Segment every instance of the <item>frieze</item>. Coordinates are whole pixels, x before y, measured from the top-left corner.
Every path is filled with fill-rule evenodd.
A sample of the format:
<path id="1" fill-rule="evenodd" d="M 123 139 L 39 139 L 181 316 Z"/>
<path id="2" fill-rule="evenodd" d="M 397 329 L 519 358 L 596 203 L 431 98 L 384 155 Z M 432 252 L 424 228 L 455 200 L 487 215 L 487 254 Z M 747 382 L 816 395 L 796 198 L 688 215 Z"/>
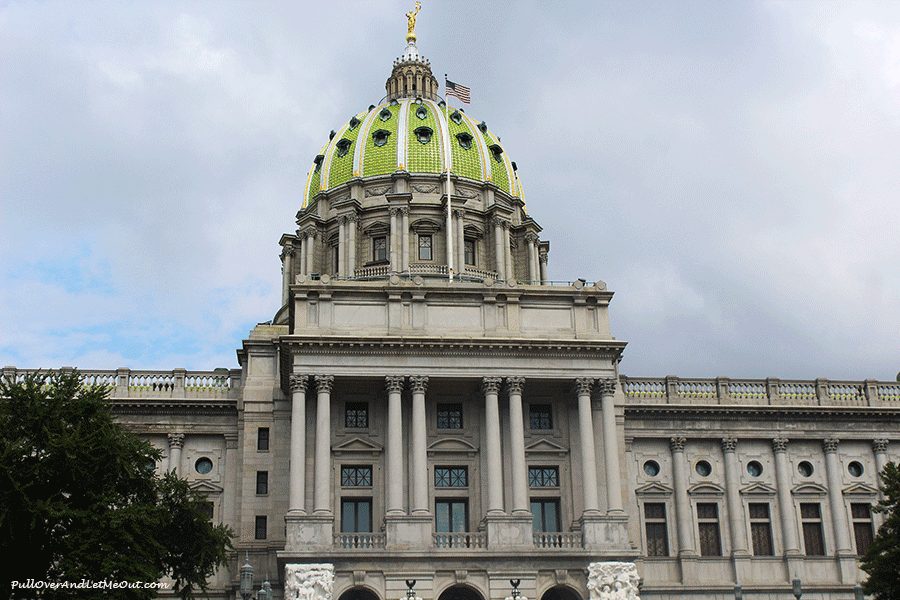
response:
<path id="1" fill-rule="evenodd" d="M 435 194 L 439 192 L 439 186 L 435 185 L 414 184 L 411 186 L 413 191 L 422 194 Z"/>
<path id="2" fill-rule="evenodd" d="M 386 195 L 388 193 L 392 190 L 392 186 L 388 185 L 389 186 L 375 186 L 367 187 L 364 193 L 366 198 Z"/>

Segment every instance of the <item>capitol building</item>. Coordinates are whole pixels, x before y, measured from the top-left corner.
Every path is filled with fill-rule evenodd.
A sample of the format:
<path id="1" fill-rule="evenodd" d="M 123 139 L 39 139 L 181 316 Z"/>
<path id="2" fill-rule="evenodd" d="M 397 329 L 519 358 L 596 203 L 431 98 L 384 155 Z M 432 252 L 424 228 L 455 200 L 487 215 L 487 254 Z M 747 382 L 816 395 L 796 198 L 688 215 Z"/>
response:
<path id="1" fill-rule="evenodd" d="M 406 47 L 390 68 L 383 100 L 346 107 L 361 110 L 336 127 L 313 156 L 294 227 L 278 241 L 282 264 L 282 305 L 251 331 L 237 352 L 240 368 L 201 372 L 132 370 L 84 371 L 86 381 L 106 385 L 119 420 L 163 451 L 158 471 L 175 470 L 206 496 L 210 518 L 234 529 L 237 557 L 210 580 L 209 598 L 240 599 L 240 565 L 254 566 L 254 593 L 266 579 L 274 598 L 309 597 L 310 588 L 339 600 L 575 600 L 629 598 L 664 600 L 786 599 L 799 589 L 804 599 L 848 600 L 865 576 L 858 564 L 883 517 L 871 510 L 879 498 L 877 474 L 887 462 L 900 460 L 900 382 L 626 376 L 619 369 L 625 344 L 608 326 L 613 294 L 602 281 L 559 281 L 551 266 L 551 233 L 529 212 L 513 153 L 483 119 L 441 96 L 430 62 L 419 51 L 412 12 Z M 7 366 L 8 378 L 26 372 Z"/>

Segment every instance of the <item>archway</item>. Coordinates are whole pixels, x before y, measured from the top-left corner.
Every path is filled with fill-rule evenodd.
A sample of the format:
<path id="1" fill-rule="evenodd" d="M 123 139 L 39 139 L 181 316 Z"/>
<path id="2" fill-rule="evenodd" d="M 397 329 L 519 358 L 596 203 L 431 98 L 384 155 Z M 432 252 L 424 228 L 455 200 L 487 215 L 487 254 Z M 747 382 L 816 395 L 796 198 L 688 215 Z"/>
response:
<path id="1" fill-rule="evenodd" d="M 582 600 L 579 594 L 572 589 L 568 587 L 560 585 L 557 585 L 545 591 L 540 600 Z"/>
<path id="2" fill-rule="evenodd" d="M 342 593 L 338 600 L 381 600 L 376 593 L 369 589 L 361 586 L 357 586 L 349 589 Z"/>
<path id="3" fill-rule="evenodd" d="M 483 596 L 473 588 L 465 585 L 456 584 L 448 588 L 441 593 L 438 600 L 484 600 Z"/>

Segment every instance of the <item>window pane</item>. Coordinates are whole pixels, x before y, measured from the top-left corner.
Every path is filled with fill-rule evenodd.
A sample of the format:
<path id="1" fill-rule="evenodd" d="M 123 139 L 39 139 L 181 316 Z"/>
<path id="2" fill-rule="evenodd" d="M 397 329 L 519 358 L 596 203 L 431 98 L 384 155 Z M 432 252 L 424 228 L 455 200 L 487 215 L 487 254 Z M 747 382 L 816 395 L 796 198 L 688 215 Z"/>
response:
<path id="1" fill-rule="evenodd" d="M 345 404 L 345 428 L 369 428 L 368 417 L 368 403 L 364 402 L 349 402 Z"/>
<path id="2" fill-rule="evenodd" d="M 341 526 L 341 532 L 355 532 L 356 516 L 356 506 L 354 502 L 350 501 L 342 501 Z"/>
<path id="3" fill-rule="evenodd" d="M 718 517 L 717 504 L 713 503 L 697 503 L 697 514 L 699 519 L 717 519 Z"/>
<path id="4" fill-rule="evenodd" d="M 646 503 L 644 506 L 645 514 L 645 518 L 650 519 L 665 519 L 665 503 Z"/>
<path id="5" fill-rule="evenodd" d="M 260 427 L 258 430 L 257 451 L 269 451 L 269 428 Z"/>
<path id="6" fill-rule="evenodd" d="M 701 554 L 703 556 L 721 556 L 721 549 L 719 529 L 718 523 L 701 523 L 697 526 L 699 527 Z"/>
<path id="7" fill-rule="evenodd" d="M 435 467 L 435 487 L 442 488 L 464 488 L 468 486 L 467 467 Z"/>
<path id="8" fill-rule="evenodd" d="M 341 485 L 344 487 L 367 487 L 372 486 L 372 466 L 341 466 Z"/>
<path id="9" fill-rule="evenodd" d="M 548 430 L 553 428 L 552 413 L 550 405 L 542 404 L 533 404 L 529 406 L 529 425 L 532 430 Z"/>
<path id="10" fill-rule="evenodd" d="M 418 246 L 418 252 L 419 260 L 432 260 L 432 236 L 428 235 L 420 235 L 418 238 L 419 245 Z"/>
<path id="11" fill-rule="evenodd" d="M 369 500 L 357 502 L 357 532 L 371 532 L 371 504 Z"/>
<path id="12" fill-rule="evenodd" d="M 769 507 L 768 503 L 749 503 L 749 515 L 751 519 L 769 519 Z"/>
<path id="13" fill-rule="evenodd" d="M 450 503 L 443 501 L 436 501 L 435 522 L 435 529 L 439 532 L 446 532 L 450 531 Z"/>
<path id="14" fill-rule="evenodd" d="M 806 555 L 811 556 L 825 556 L 824 544 L 822 530 L 820 522 L 812 522 L 810 523 L 803 523 L 803 533 Z"/>
<path id="15" fill-rule="evenodd" d="M 759 556 L 774 556 L 770 523 L 766 522 L 751 523 L 751 533 L 754 555 Z"/>
<path id="16" fill-rule="evenodd" d="M 256 494 L 260 495 L 264 495 L 268 493 L 268 471 L 258 471 L 256 479 Z"/>
<path id="17" fill-rule="evenodd" d="M 816 519 L 821 518 L 820 505 L 817 503 L 801 503 L 800 507 L 801 509 L 801 518 L 809 518 Z"/>
<path id="18" fill-rule="evenodd" d="M 646 524 L 647 544 L 647 552 L 648 556 L 668 556 L 669 554 L 667 539 L 667 527 L 666 523 L 660 523 L 652 522 Z"/>
<path id="19" fill-rule="evenodd" d="M 255 521 L 255 539 L 267 539 L 267 516 L 256 516 Z"/>
<path id="20" fill-rule="evenodd" d="M 856 522 L 853 524 L 857 555 L 861 556 L 865 555 L 873 541 L 873 532 L 871 523 L 865 522 Z"/>
<path id="21" fill-rule="evenodd" d="M 463 413 L 461 404 L 455 403 L 453 404 L 438 404 L 437 409 L 437 429 L 463 429 Z"/>
<path id="22" fill-rule="evenodd" d="M 467 518 L 466 502 L 460 501 L 452 503 L 451 507 L 452 513 L 451 524 L 453 532 L 463 532 L 467 531 Z"/>
<path id="23" fill-rule="evenodd" d="M 383 261 L 387 260 L 387 256 L 386 237 L 377 237 L 373 239 L 373 261 Z"/>
<path id="24" fill-rule="evenodd" d="M 871 510 L 869 504 L 859 503 L 852 503 L 851 506 L 852 517 L 855 519 L 865 519 L 867 520 L 871 518 Z"/>
<path id="25" fill-rule="evenodd" d="M 547 487 L 559 487 L 559 471 L 558 467 L 529 467 L 529 486 L 534 488 Z"/>
<path id="26" fill-rule="evenodd" d="M 555 499 L 533 499 L 531 503 L 534 531 L 539 532 L 556 532 L 560 529 L 559 506 L 559 501 Z"/>
<path id="27" fill-rule="evenodd" d="M 465 264 L 473 266 L 475 265 L 475 244 L 474 240 L 465 240 L 464 244 L 465 246 Z"/>

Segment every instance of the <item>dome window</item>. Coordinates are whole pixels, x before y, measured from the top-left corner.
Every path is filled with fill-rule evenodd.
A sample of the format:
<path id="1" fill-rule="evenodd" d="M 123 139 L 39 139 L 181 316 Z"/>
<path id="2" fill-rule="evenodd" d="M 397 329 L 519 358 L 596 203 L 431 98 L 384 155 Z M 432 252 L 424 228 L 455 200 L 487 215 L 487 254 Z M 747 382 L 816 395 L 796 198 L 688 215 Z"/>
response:
<path id="1" fill-rule="evenodd" d="M 493 155 L 494 159 L 498 162 L 502 162 L 502 157 L 503 151 L 502 147 L 497 144 L 492 144 L 489 148 Z"/>
<path id="2" fill-rule="evenodd" d="M 399 105 L 399 103 L 397 99 L 392 99 L 390 103 L 391 106 L 395 106 Z"/>
<path id="3" fill-rule="evenodd" d="M 445 101 L 443 100 L 442 100 L 438 102 L 438 104 L 439 108 L 444 109 L 446 105 Z"/>
<path id="4" fill-rule="evenodd" d="M 392 112 L 387 108 L 385 108 L 380 111 L 379 115 L 379 119 L 383 122 L 389 121 L 392 116 Z"/>
<path id="5" fill-rule="evenodd" d="M 336 131 L 335 130 L 331 130 L 329 134 L 329 140 L 332 140 L 335 136 L 336 135 Z"/>
<path id="6" fill-rule="evenodd" d="M 428 114 L 428 113 L 427 109 L 423 106 L 419 106 L 416 110 L 416 115 L 419 119 L 423 120 L 427 118 Z"/>
<path id="7" fill-rule="evenodd" d="M 391 132 L 383 129 L 380 129 L 373 132 L 372 136 L 373 142 L 376 147 L 380 147 L 386 145 Z"/>
<path id="8" fill-rule="evenodd" d="M 457 124 L 461 124 L 462 120 L 462 116 L 459 110 L 455 110 L 450 116 L 450 118 L 453 122 Z"/>
<path id="9" fill-rule="evenodd" d="M 473 137 L 467 132 L 462 132 L 455 135 L 461 148 L 468 150 L 472 147 Z"/>
<path id="10" fill-rule="evenodd" d="M 483 121 L 477 125 L 478 129 L 484 134 L 486 134 L 488 130 L 488 128 L 486 124 L 487 123 Z"/>
<path id="11" fill-rule="evenodd" d="M 369 105 L 368 110 L 368 111 L 372 111 L 372 110 L 377 107 L 374 105 Z"/>
<path id="12" fill-rule="evenodd" d="M 360 120 L 355 116 L 350 119 L 349 124 L 349 129 L 352 130 L 356 128 L 360 123 Z"/>
<path id="13" fill-rule="evenodd" d="M 425 144 L 429 143 L 431 140 L 433 135 L 433 131 L 431 128 L 422 126 L 415 129 L 414 133 L 420 143 Z"/>
<path id="14" fill-rule="evenodd" d="M 340 157 L 347 155 L 352 144 L 351 141 L 343 138 L 336 143 L 337 152 L 337 156 Z"/>
<path id="15" fill-rule="evenodd" d="M 314 171 L 317 172 L 320 170 L 324 159 L 324 155 L 319 154 L 314 159 L 315 168 Z"/>

